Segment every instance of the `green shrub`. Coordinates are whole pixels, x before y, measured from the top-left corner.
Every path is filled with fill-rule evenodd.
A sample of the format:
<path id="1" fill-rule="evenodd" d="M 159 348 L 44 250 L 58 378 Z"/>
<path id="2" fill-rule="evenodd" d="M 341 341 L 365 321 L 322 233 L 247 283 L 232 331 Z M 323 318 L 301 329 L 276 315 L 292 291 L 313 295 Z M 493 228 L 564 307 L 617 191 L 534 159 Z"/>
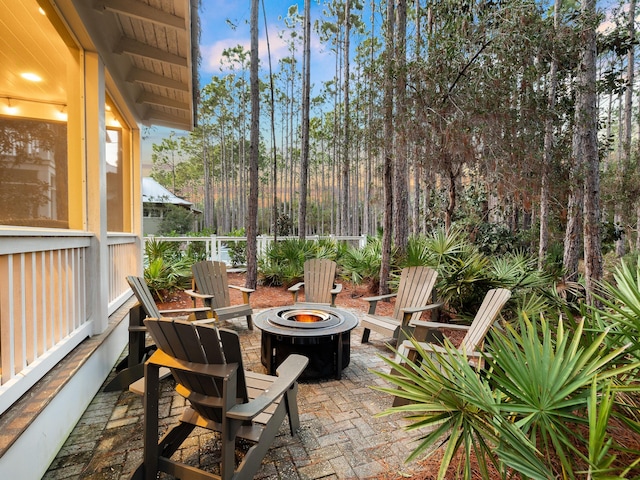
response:
<path id="1" fill-rule="evenodd" d="M 594 396 L 605 398 L 629 372 L 638 369 L 640 363 L 621 362 L 626 348 L 611 349 L 606 342 L 607 331 L 595 334 L 595 341 L 586 346 L 582 340 L 586 321 L 577 322 L 574 331 L 564 329 L 562 320 L 531 322 L 524 314 L 516 324 L 494 334 L 487 347 L 487 368 L 480 372 L 469 366 L 465 353 L 456 351 L 446 340 L 443 353 L 428 353 L 415 341 L 419 360 L 413 362 L 404 356 L 398 361 L 381 357 L 394 370 L 394 374 L 373 370 L 376 374 L 390 382 L 394 387 L 371 387 L 414 402 L 407 405 L 387 409 L 379 415 L 401 412 L 410 420 L 410 430 L 429 427 L 408 459 L 431 455 L 439 444 L 444 444 L 444 454 L 438 478 L 444 478 L 456 453 L 462 454 L 464 478 L 471 478 L 471 452 L 475 455 L 483 478 L 492 478 L 488 466 L 494 465 L 503 478 L 510 478 L 516 471 L 526 478 L 577 478 L 577 474 L 590 469 L 595 479 L 596 473 L 616 476 L 614 470 L 602 471 L 603 467 L 611 464 L 612 448 L 618 448 L 611 431 L 605 431 L 611 410 L 605 407 L 598 412 L 600 419 L 594 419 Z M 580 435 L 591 424 L 597 429 L 593 435 Z M 627 386 L 625 390 L 639 391 L 638 387 Z M 624 473 L 625 466 L 616 473 Z"/>
<path id="2" fill-rule="evenodd" d="M 293 239 L 286 239 L 281 241 L 271 243 L 264 255 L 259 258 L 258 262 L 260 282 L 264 285 L 273 286 L 290 286 L 304 278 L 304 262 L 309 259 L 316 258 L 335 258 L 337 253 L 336 249 L 326 242 L 320 243 L 307 240 Z"/>
<path id="3" fill-rule="evenodd" d="M 379 283 L 379 278 L 381 263 L 381 255 L 382 247 L 380 237 L 369 237 L 364 248 L 348 248 L 341 258 L 341 274 L 342 278 L 355 284 L 361 284 L 366 283 L 372 291 L 376 291 Z"/>
<path id="4" fill-rule="evenodd" d="M 194 215 L 191 211 L 179 206 L 172 205 L 168 205 L 165 210 L 162 220 L 158 228 L 158 234 L 161 235 L 174 234 L 183 235 L 194 230 Z"/>
<path id="5" fill-rule="evenodd" d="M 163 301 L 167 293 L 180 289 L 188 288 L 190 284 L 191 275 L 191 266 L 194 262 L 194 257 L 186 252 L 181 252 L 178 242 L 161 241 L 154 238 L 145 240 L 144 277 L 151 291 L 157 300 Z"/>

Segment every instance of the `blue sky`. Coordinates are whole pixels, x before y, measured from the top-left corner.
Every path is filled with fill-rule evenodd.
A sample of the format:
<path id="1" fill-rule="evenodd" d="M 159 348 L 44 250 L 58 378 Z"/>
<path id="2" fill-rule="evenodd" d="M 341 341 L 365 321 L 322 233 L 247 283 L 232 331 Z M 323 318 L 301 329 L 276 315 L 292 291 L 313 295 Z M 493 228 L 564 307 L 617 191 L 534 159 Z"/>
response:
<path id="1" fill-rule="evenodd" d="M 223 50 L 240 44 L 248 51 L 250 47 L 250 0 L 235 2 L 227 0 L 204 0 L 201 10 L 202 34 L 200 42 L 201 62 L 201 84 L 207 84 L 212 75 L 221 74 L 220 61 Z M 300 14 L 304 9 L 304 2 L 292 0 L 264 0 L 272 64 L 275 69 L 279 60 L 289 55 L 285 41 L 278 34 L 286 29 L 283 18 L 286 17 L 290 6 L 297 4 Z M 312 31 L 312 76 L 315 82 L 323 81 L 322 74 L 328 72 L 327 78 L 331 77 L 334 69 L 335 57 L 321 46 L 317 37 Z M 265 23 L 261 2 L 259 24 L 259 51 L 261 68 L 268 69 L 268 62 Z M 322 16 L 322 6 L 317 4 L 317 0 L 311 0 L 311 12 L 312 22 Z"/>
<path id="2" fill-rule="evenodd" d="M 250 16 L 251 4 L 250 0 L 237 1 L 227 0 L 203 0 L 200 12 L 201 29 L 200 48 L 201 57 L 200 72 L 200 88 L 209 83 L 213 76 L 225 73 L 221 66 L 222 51 L 240 44 L 248 51 L 250 47 Z M 286 29 L 284 21 L 290 6 L 297 4 L 300 14 L 304 9 L 304 0 L 264 0 L 266 12 L 272 65 L 275 70 L 279 60 L 289 55 L 286 44 L 278 34 Z M 311 74 L 313 83 L 317 85 L 322 81 L 333 77 L 335 66 L 335 55 L 323 49 L 312 28 L 312 38 L 311 42 L 312 56 Z M 142 156 L 143 164 L 151 165 L 152 143 L 158 143 L 172 131 L 170 129 L 155 127 L 152 131 L 150 137 L 142 142 Z M 261 68 L 268 68 L 267 48 L 264 19 L 261 0 L 259 24 L 259 51 Z M 311 12 L 312 22 L 322 16 L 322 6 L 315 0 L 311 0 Z"/>

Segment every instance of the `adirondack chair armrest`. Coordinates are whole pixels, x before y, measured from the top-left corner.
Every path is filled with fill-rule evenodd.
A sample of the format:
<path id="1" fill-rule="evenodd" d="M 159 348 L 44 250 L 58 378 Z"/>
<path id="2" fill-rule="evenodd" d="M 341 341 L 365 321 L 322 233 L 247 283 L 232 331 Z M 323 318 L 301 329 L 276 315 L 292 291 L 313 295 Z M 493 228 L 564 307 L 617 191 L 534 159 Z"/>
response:
<path id="1" fill-rule="evenodd" d="M 226 378 L 234 375 L 238 368 L 238 363 L 220 364 L 207 364 L 191 362 L 177 359 L 167 354 L 158 348 L 147 361 L 147 363 L 159 366 L 207 376 L 221 378 Z"/>
<path id="2" fill-rule="evenodd" d="M 252 289 L 240 286 L 230 284 L 229 287 L 240 291 L 243 292 L 250 293 L 248 294 L 255 292 L 255 289 Z"/>
<path id="3" fill-rule="evenodd" d="M 426 311 L 435 309 L 439 308 L 444 304 L 441 302 L 437 303 L 416 307 L 407 307 L 402 309 L 402 311 L 406 314 L 414 314 L 414 313 Z"/>
<path id="4" fill-rule="evenodd" d="M 243 421 L 252 419 L 261 413 L 293 386 L 306 367 L 309 361 L 306 356 L 295 354 L 291 354 L 285 360 L 276 370 L 278 377 L 269 388 L 260 395 L 247 403 L 236 405 L 227 411 L 227 417 Z"/>
<path id="5" fill-rule="evenodd" d="M 193 289 L 189 289 L 185 290 L 186 295 L 187 294 L 192 298 L 192 302 L 195 308 L 197 299 L 199 299 L 203 300 L 203 302 L 209 299 L 213 298 L 213 295 L 204 294 L 197 292 Z"/>
<path id="6" fill-rule="evenodd" d="M 181 313 L 189 314 L 192 313 L 205 312 L 210 311 L 210 307 L 196 307 L 192 308 L 170 309 L 160 310 L 160 314 Z"/>
<path id="7" fill-rule="evenodd" d="M 248 304 L 250 295 L 256 290 L 240 286 L 232 285 L 230 283 L 229 288 L 234 289 L 240 291 L 243 295 L 243 299 L 244 303 Z"/>
<path id="8" fill-rule="evenodd" d="M 292 292 L 296 292 L 300 290 L 304 285 L 304 282 L 299 282 L 288 288 L 288 291 Z"/>
<path id="9" fill-rule="evenodd" d="M 334 283 L 332 288 L 329 292 L 331 296 L 331 302 L 330 306 L 335 307 L 335 303 L 337 295 L 341 292 L 343 288 L 342 284 L 338 284 Z"/>
<path id="10" fill-rule="evenodd" d="M 292 293 L 294 303 L 297 303 L 298 294 L 300 289 L 304 286 L 304 282 L 299 282 L 288 288 L 288 291 Z"/>
<path id="11" fill-rule="evenodd" d="M 448 351 L 444 346 L 432 343 L 418 342 L 421 348 L 428 353 L 432 352 L 447 355 Z M 467 352 L 454 348 L 453 352 L 461 355 L 465 354 L 467 358 L 482 358 L 489 356 L 478 350 Z M 406 356 L 408 352 L 416 350 L 414 344 L 409 340 L 404 340 L 398 351 Z"/>
<path id="12" fill-rule="evenodd" d="M 413 333 L 414 338 L 421 342 L 440 343 L 444 340 L 444 335 L 441 329 L 463 330 L 467 331 L 470 327 L 469 325 L 449 324 L 438 322 L 418 320 L 413 320 L 409 322 L 409 326 L 414 328 Z"/>
<path id="13" fill-rule="evenodd" d="M 485 359 L 492 358 L 492 355 L 482 352 L 484 351 L 476 350 L 470 352 L 466 352 L 462 350 L 454 350 L 454 352 L 460 355 L 465 355 L 469 365 L 477 369 L 483 369 L 485 364 Z M 406 357 L 411 358 L 412 353 L 416 351 L 414 346 L 409 340 L 405 340 L 398 350 L 395 360 L 399 362 L 403 360 L 399 357 L 399 353 Z M 447 350 L 442 346 L 430 343 L 419 342 L 419 345 L 427 352 L 432 352 L 444 355 L 448 355 Z"/>
<path id="14" fill-rule="evenodd" d="M 362 299 L 368 302 L 369 302 L 369 307 L 368 314 L 374 314 L 377 306 L 377 302 L 380 300 L 389 299 L 397 296 L 397 293 L 390 293 L 392 294 L 388 294 L 371 297 L 366 297 Z"/>
<path id="15" fill-rule="evenodd" d="M 436 303 L 423 306 L 413 307 L 407 307 L 402 309 L 403 315 L 403 324 L 409 324 L 409 326 L 415 326 L 409 321 L 411 317 L 415 313 L 438 309 L 444 304 L 441 302 Z"/>
<path id="16" fill-rule="evenodd" d="M 418 320 L 414 320 L 409 323 L 409 326 L 416 327 L 423 327 L 427 329 L 440 329 L 444 328 L 454 330 L 468 330 L 471 325 L 451 324 L 436 322 Z"/>
<path id="17" fill-rule="evenodd" d="M 185 293 L 192 297 L 199 299 L 208 299 L 213 297 L 213 295 L 208 294 L 204 294 L 191 289 L 186 289 L 188 290 L 184 290 Z"/>

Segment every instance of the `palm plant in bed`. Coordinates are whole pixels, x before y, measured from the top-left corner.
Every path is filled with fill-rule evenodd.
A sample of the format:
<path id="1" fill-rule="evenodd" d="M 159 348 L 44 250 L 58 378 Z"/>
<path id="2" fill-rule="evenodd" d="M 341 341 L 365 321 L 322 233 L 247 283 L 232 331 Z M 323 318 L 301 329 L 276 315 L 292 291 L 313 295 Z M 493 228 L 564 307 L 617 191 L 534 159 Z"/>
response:
<path id="1" fill-rule="evenodd" d="M 460 458 L 461 478 L 472 478 L 472 457 L 476 458 L 482 478 L 492 478 L 492 468 L 503 478 L 510 478 L 515 471 L 527 478 L 619 478 L 630 465 L 615 464 L 615 454 L 621 451 L 607 427 L 612 410 L 599 406 L 592 399 L 606 399 L 623 391 L 638 391 L 638 386 L 625 381 L 640 365 L 636 360 L 630 361 L 626 355 L 627 345 L 611 346 L 606 330 L 590 336 L 590 342 L 585 342 L 584 330 L 592 329 L 591 318 L 573 322 L 575 329 L 566 329 L 562 318 L 531 320 L 524 313 L 511 325 L 506 325 L 503 331 L 495 331 L 485 350 L 487 366 L 481 371 L 469 366 L 466 356 L 445 340 L 445 354 L 427 353 L 416 341 L 417 361 L 400 356 L 399 361 L 383 358 L 393 372 L 373 371 L 391 383 L 392 387 L 374 387 L 413 403 L 384 410 L 380 415 L 402 412 L 410 421 L 410 429 L 420 431 L 419 442 L 409 459 L 432 454 L 442 446 L 443 456 L 438 478 L 442 479 Z M 599 434 L 588 435 L 591 424 Z"/>

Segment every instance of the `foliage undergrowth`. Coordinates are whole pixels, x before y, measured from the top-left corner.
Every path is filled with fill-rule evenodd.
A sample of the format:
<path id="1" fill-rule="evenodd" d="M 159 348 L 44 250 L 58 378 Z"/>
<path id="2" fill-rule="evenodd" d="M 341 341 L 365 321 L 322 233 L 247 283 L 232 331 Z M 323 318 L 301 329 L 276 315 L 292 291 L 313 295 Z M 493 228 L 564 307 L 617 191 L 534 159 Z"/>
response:
<path id="1" fill-rule="evenodd" d="M 432 455 L 440 445 L 443 450 L 438 479 L 442 479 L 454 465 L 453 459 L 462 457 L 462 478 L 471 478 L 473 464 L 482 478 L 513 478 L 514 474 L 537 479 L 600 479 L 639 478 L 640 452 L 631 450 L 620 440 L 619 425 L 625 426 L 627 434 L 640 439 L 637 403 L 640 386 L 636 379 L 640 363 L 640 342 L 636 339 L 640 326 L 640 262 L 633 268 L 624 263 L 615 271 L 615 283 L 603 283 L 599 298 L 603 306 L 582 309 L 581 316 L 575 318 L 565 311 L 551 307 L 533 316 L 520 310 L 517 320 L 503 323 L 501 329 L 494 328 L 485 348 L 485 369 L 479 370 L 470 366 L 465 352 L 458 351 L 446 338 L 443 353 L 434 352 L 414 341 L 417 356 L 414 361 L 401 354 L 397 360 L 382 357 L 394 373 L 373 370 L 390 383 L 392 387 L 373 387 L 409 401 L 408 405 L 389 408 L 379 415 L 401 412 L 410 420 L 409 429 L 420 433 L 419 442 L 408 458 L 414 459 Z M 517 275 L 510 279 L 520 286 L 524 280 Z"/>

